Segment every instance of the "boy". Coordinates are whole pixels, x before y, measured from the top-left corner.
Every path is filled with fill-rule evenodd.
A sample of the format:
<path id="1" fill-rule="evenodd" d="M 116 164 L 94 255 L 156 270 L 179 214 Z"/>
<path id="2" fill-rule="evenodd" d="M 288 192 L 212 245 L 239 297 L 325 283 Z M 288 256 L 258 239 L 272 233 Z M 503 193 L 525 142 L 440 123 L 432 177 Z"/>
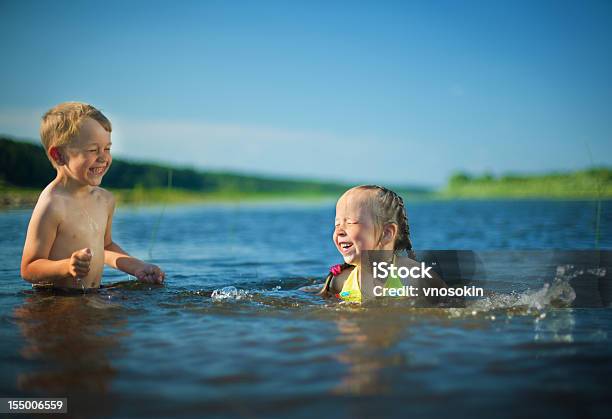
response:
<path id="1" fill-rule="evenodd" d="M 112 194 L 99 186 L 112 161 L 110 150 L 111 123 L 102 113 L 91 105 L 75 102 L 67 102 L 58 105 L 47 112 L 43 117 L 40 130 L 42 142 L 48 157 L 57 171 L 57 176 L 42 192 L 34 209 L 28 228 L 21 264 L 21 274 L 24 279 L 34 284 L 50 284 L 55 287 L 84 289 L 100 287 L 104 263 L 134 276 L 141 281 L 162 284 L 165 274 L 155 265 L 149 264 L 130 256 L 113 241 L 111 236 L 112 220 L 115 204 Z"/>

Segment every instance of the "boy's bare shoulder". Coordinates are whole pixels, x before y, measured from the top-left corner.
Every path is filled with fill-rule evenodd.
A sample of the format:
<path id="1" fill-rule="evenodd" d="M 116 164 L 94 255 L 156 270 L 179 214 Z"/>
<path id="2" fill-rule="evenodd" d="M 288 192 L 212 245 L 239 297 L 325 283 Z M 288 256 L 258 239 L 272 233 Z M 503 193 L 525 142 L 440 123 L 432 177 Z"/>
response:
<path id="1" fill-rule="evenodd" d="M 98 194 L 103 197 L 107 199 L 114 199 L 114 198 L 113 194 L 109 191 L 101 187 L 98 186 L 93 188 L 93 192 Z"/>
<path id="2" fill-rule="evenodd" d="M 39 196 L 36 204 L 34 208 L 33 215 L 43 216 L 47 219 L 52 219 L 56 218 L 61 219 L 65 213 L 67 206 L 67 201 L 66 196 L 57 190 L 51 183 L 43 190 Z"/>
<path id="3" fill-rule="evenodd" d="M 113 194 L 109 191 L 101 187 L 95 187 L 92 191 L 92 195 L 94 195 L 96 199 L 100 201 L 100 203 L 106 204 L 110 208 L 114 207 L 115 203 L 115 199 Z"/>

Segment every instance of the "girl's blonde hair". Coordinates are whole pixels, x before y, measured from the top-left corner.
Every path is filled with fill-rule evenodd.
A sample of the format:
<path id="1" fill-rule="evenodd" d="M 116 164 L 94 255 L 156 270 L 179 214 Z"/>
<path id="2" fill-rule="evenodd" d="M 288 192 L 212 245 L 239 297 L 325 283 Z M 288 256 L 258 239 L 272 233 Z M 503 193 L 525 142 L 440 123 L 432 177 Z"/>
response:
<path id="1" fill-rule="evenodd" d="M 376 185 L 362 185 L 350 189 L 347 193 L 354 190 L 361 190 L 370 191 L 371 208 L 374 216 L 374 221 L 377 228 L 381 230 L 387 224 L 392 223 L 398 225 L 398 231 L 395 239 L 394 248 L 395 252 L 405 251 L 410 258 L 414 259 L 416 256 L 413 249 L 410 237 L 410 231 L 406 211 L 403 200 L 398 194 L 387 188 Z"/>

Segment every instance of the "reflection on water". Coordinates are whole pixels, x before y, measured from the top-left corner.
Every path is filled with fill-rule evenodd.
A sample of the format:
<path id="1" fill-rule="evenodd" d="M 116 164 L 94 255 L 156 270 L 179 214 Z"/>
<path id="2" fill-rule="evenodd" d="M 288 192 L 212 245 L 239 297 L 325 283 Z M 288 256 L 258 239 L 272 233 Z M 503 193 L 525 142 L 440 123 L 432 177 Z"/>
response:
<path id="1" fill-rule="evenodd" d="M 566 342 L 570 343 L 574 341 L 574 337 L 573 334 L 576 321 L 572 309 L 566 309 L 566 310 L 558 311 L 544 312 L 537 317 L 534 322 L 534 341 L 545 342 Z"/>
<path id="2" fill-rule="evenodd" d="M 22 305 L 14 309 L 13 316 L 23 337 L 24 344 L 19 352 L 24 359 L 33 362 L 35 369 L 17 375 L 17 388 L 25 394 L 55 396 L 59 397 L 72 396 L 69 401 L 70 411 L 85 411 L 90 402 L 95 402 L 97 413 L 104 413 L 105 398 L 108 394 L 117 370 L 112 364 L 112 360 L 120 351 L 120 339 L 130 335 L 125 329 L 127 319 L 119 306 L 108 302 L 105 295 L 96 294 L 80 295 L 54 295 L 49 292 L 40 291 L 29 293 Z"/>
<path id="3" fill-rule="evenodd" d="M 380 318 L 381 323 L 374 319 L 355 319 L 344 313 L 335 321 L 338 331 L 337 341 L 345 346 L 345 349 L 336 355 L 336 359 L 347 366 L 347 371 L 340 379 L 339 384 L 331 391 L 340 394 L 365 395 L 385 394 L 389 392 L 391 384 L 382 374 L 382 370 L 402 363 L 398 356 L 386 352 L 405 334 L 405 329 L 398 323 L 397 319 L 387 318 Z"/>

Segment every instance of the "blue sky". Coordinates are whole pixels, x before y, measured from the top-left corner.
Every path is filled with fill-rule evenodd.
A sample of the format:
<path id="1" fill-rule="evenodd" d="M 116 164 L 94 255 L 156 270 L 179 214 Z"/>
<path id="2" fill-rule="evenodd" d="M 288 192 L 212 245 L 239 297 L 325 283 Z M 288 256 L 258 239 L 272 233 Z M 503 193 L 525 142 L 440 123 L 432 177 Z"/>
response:
<path id="1" fill-rule="evenodd" d="M 241 172 L 370 183 L 440 185 L 457 169 L 476 173 L 539 172 L 590 167 L 589 148 L 595 164 L 612 165 L 612 2 L 514 1 L 326 2 L 306 1 L 126 2 L 0 1 L 0 133 L 36 140 L 40 114 L 56 103 L 68 100 L 88 101 L 103 110 L 114 124 L 113 140 L 116 157 L 175 163 L 206 169 L 227 169 Z"/>

